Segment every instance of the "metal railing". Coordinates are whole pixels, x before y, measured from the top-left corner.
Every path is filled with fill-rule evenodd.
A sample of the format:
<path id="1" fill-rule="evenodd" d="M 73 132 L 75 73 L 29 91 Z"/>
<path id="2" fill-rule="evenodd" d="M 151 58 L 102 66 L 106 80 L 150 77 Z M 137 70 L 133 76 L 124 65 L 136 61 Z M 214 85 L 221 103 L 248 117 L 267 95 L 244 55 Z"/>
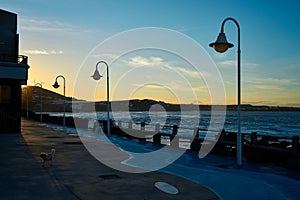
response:
<path id="1" fill-rule="evenodd" d="M 19 55 L 18 58 L 18 63 L 21 64 L 28 64 L 28 56 L 23 55 Z"/>
<path id="2" fill-rule="evenodd" d="M 17 57 L 12 55 L 2 54 L 0 54 L 0 62 L 9 62 L 21 64 L 28 64 L 28 56 L 22 55 L 18 55 Z"/>

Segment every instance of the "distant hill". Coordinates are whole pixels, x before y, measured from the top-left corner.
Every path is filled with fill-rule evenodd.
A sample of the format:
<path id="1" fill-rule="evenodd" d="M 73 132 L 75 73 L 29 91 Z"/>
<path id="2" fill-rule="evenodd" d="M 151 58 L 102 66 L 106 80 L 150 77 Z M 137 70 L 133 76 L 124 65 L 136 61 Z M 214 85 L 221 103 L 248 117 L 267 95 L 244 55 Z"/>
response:
<path id="1" fill-rule="evenodd" d="M 128 102 L 127 100 L 115 101 L 112 102 L 113 108 L 114 110 L 125 111 L 148 111 L 151 107 L 151 110 L 155 110 L 163 107 L 167 111 L 175 111 L 186 110 L 184 111 L 195 110 L 199 106 L 200 111 L 211 111 L 211 105 L 206 105 L 184 104 L 183 105 L 167 103 L 162 101 L 158 101 L 149 99 L 145 99 L 141 100 L 137 99 L 133 99 Z M 43 112 L 59 112 L 63 111 L 63 95 L 57 93 L 43 88 L 42 92 Z M 23 88 L 22 89 L 22 108 L 26 110 L 26 90 L 28 93 L 28 106 L 29 110 L 36 112 L 40 112 L 40 87 L 28 86 Z M 266 106 L 255 106 L 248 104 L 244 104 L 240 106 L 242 111 L 300 111 L 300 108 L 296 107 L 288 107 Z M 95 102 L 96 111 L 107 111 L 107 106 L 106 101 Z M 73 99 L 77 101 L 83 111 L 89 112 L 87 104 L 90 102 L 86 102 L 88 101 Z M 72 97 L 66 97 L 66 102 L 67 104 L 66 109 L 67 113 L 72 111 Z M 237 105 L 227 105 L 227 111 L 237 111 Z M 215 105 L 214 108 L 216 110 L 223 110 L 224 106 L 219 105 Z M 154 105 L 160 105 L 156 107 Z"/>
<path id="2" fill-rule="evenodd" d="M 43 112 L 55 112 L 62 111 L 63 109 L 63 104 L 64 96 L 55 92 L 48 90 L 43 88 L 42 91 L 40 87 L 31 86 L 27 86 L 22 88 L 22 109 L 26 109 L 27 94 L 28 96 L 28 110 L 34 111 L 35 112 L 39 112 L 40 110 L 40 94 L 42 94 L 42 100 Z M 66 97 L 66 110 L 71 113 L 72 98 L 70 97 Z"/>
<path id="3" fill-rule="evenodd" d="M 212 107 L 211 105 L 207 105 L 185 104 L 181 104 L 183 105 L 176 104 L 172 104 L 161 101 L 157 101 L 149 99 L 145 99 L 141 100 L 135 99 L 137 100 L 130 100 L 129 102 L 129 110 L 132 111 L 148 111 L 154 105 L 159 105 L 165 109 L 167 111 L 175 111 L 186 110 L 184 111 L 195 110 L 198 106 L 200 111 L 211 111 Z M 255 106 L 248 104 L 244 104 L 242 105 L 241 106 L 241 110 L 244 111 L 300 111 L 300 108 L 294 107 L 289 107 L 267 106 Z M 237 111 L 237 105 L 227 105 L 226 108 L 227 111 Z M 127 101 L 116 101 L 118 102 L 113 102 L 114 106 L 114 108 L 117 107 L 122 104 L 128 103 Z M 224 106 L 222 105 L 214 105 L 214 110 L 224 110 Z M 101 102 L 101 105 L 106 104 L 105 102 Z M 124 106 L 121 107 L 124 108 Z"/>

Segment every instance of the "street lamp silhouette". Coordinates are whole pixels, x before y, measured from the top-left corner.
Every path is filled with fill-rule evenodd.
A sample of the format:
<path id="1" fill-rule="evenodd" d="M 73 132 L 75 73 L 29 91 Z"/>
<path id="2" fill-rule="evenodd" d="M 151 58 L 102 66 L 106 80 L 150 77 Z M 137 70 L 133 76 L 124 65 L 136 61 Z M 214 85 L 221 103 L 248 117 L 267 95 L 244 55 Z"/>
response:
<path id="1" fill-rule="evenodd" d="M 103 77 L 99 72 L 97 66 L 98 68 L 98 65 L 102 63 L 106 65 L 107 71 L 106 76 L 107 74 L 107 90 L 106 88 L 107 96 L 107 135 L 110 136 L 110 114 L 109 97 L 109 68 L 108 64 L 104 61 L 100 61 L 96 64 L 96 68 L 94 73 L 91 77 L 95 80 L 99 80 Z"/>
<path id="2" fill-rule="evenodd" d="M 24 90 L 26 90 L 26 119 L 30 118 L 29 117 L 28 108 L 29 107 L 28 104 L 28 87 L 24 87 Z M 22 91 L 22 96 L 24 94 Z"/>
<path id="3" fill-rule="evenodd" d="M 234 45 L 228 42 L 227 41 L 224 31 L 224 26 L 227 21 L 232 21 L 236 24 L 238 32 L 237 62 L 237 77 L 238 81 L 237 85 L 237 90 L 238 100 L 237 98 L 238 104 L 238 122 L 237 143 L 237 165 L 241 166 L 242 164 L 242 139 L 240 121 L 241 105 L 241 59 L 240 38 L 240 27 L 237 21 L 233 18 L 226 18 L 223 22 L 221 28 L 221 30 L 216 41 L 212 43 L 209 44 L 209 46 L 214 48 L 217 52 L 222 53 L 227 51 L 227 49 L 232 48 Z"/>
<path id="4" fill-rule="evenodd" d="M 36 86 L 40 86 L 40 123 L 42 123 L 42 90 L 43 86 L 42 88 L 42 83 L 37 83 L 33 86 L 35 87 L 34 90 L 35 90 Z"/>
<path id="5" fill-rule="evenodd" d="M 63 126 L 65 129 L 65 117 L 66 107 L 66 103 L 65 88 L 65 83 L 66 81 L 64 76 L 60 75 L 58 75 L 55 80 L 55 83 L 53 85 L 54 88 L 56 89 L 60 87 L 60 86 L 57 81 L 59 77 L 60 78 L 64 79 L 63 80 L 64 86 L 63 92 L 64 98 L 64 105 L 63 120 Z"/>

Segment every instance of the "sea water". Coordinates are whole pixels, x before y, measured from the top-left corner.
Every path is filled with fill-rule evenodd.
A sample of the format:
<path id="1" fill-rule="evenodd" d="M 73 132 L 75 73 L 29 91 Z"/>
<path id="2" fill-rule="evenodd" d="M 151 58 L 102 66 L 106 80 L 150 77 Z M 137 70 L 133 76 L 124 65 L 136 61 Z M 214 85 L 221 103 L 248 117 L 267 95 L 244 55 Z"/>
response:
<path id="1" fill-rule="evenodd" d="M 198 126 L 200 130 L 220 131 L 220 123 L 215 127 L 210 125 L 211 119 L 211 112 L 207 111 L 195 112 L 197 111 L 186 111 L 182 112 L 111 112 L 110 116 L 113 120 L 125 122 L 133 121 L 133 129 L 140 129 L 141 123 L 145 121 L 145 130 L 154 131 L 156 124 L 160 124 L 161 131 L 167 133 L 172 133 L 173 125 L 179 125 L 178 134 L 185 135 L 192 135 L 194 127 Z M 241 111 L 241 133 L 249 133 L 256 132 L 260 135 L 270 135 L 284 137 L 291 137 L 295 135 L 300 136 L 300 112 L 285 112 L 255 111 Z M 226 113 L 224 126 L 222 126 L 225 131 L 233 132 L 237 132 L 237 125 L 238 113 L 234 111 L 227 111 Z M 67 116 L 72 116 L 82 118 L 92 119 L 95 114 L 83 112 L 81 113 L 67 113 Z M 104 120 L 107 119 L 107 112 L 98 112 L 96 117 L 100 120 Z M 63 113 L 49 113 L 50 115 L 61 116 Z M 218 111 L 215 115 L 218 116 Z M 219 116 L 222 116 L 221 111 Z"/>

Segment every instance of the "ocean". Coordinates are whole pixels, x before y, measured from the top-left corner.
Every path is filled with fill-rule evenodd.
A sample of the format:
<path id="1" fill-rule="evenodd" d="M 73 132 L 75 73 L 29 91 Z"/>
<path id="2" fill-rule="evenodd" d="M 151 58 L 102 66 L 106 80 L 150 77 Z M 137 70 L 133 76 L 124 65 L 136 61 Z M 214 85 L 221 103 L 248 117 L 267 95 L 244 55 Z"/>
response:
<path id="1" fill-rule="evenodd" d="M 146 122 L 145 130 L 154 131 L 156 124 L 160 124 L 160 131 L 166 133 L 172 133 L 173 124 L 178 126 L 178 134 L 185 135 L 192 135 L 194 128 L 198 126 L 200 130 L 220 131 L 220 127 L 229 132 L 237 132 L 237 112 L 233 111 L 226 111 L 225 121 L 223 127 L 221 121 L 218 125 L 218 111 L 216 114 L 216 119 L 213 124 L 210 124 L 211 120 L 211 112 L 207 111 L 195 112 L 197 111 L 171 112 L 152 112 L 111 112 L 110 117 L 116 121 L 122 120 L 122 126 L 128 126 L 125 124 L 132 120 L 134 129 L 140 129 L 141 123 Z M 255 111 L 241 111 L 241 132 L 248 134 L 256 132 L 260 135 L 266 135 L 283 137 L 287 137 L 289 138 L 296 135 L 300 136 L 300 112 L 285 112 Z M 92 113 L 80 112 L 82 113 L 67 113 L 66 115 L 75 117 L 92 119 L 95 115 Z M 97 112 L 97 118 L 106 120 L 107 112 Z M 47 113 L 51 115 L 60 116 L 63 114 L 61 113 Z M 220 111 L 220 118 L 222 117 L 222 113 Z"/>

